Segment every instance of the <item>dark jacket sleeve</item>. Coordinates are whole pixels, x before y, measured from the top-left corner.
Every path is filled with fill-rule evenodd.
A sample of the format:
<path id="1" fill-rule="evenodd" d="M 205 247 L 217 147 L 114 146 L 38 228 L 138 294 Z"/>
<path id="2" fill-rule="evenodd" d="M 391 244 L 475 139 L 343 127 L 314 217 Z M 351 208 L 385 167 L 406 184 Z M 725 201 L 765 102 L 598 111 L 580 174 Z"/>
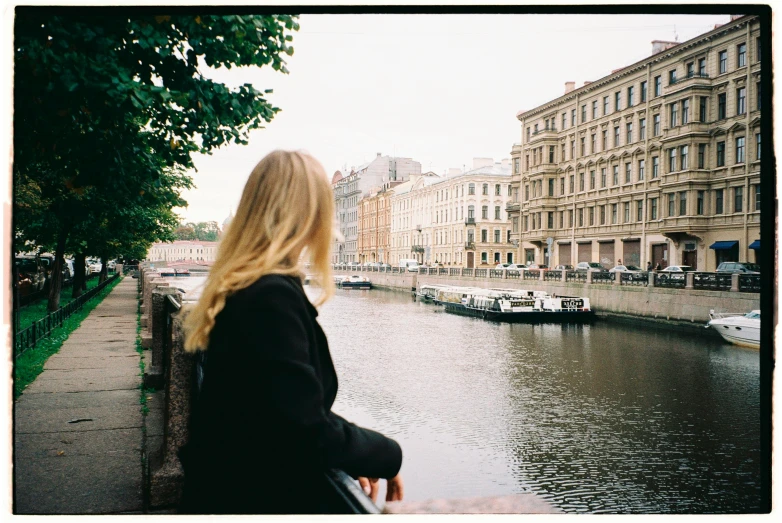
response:
<path id="1" fill-rule="evenodd" d="M 324 468 L 338 468 L 353 476 L 390 478 L 395 476 L 401 467 L 402 455 L 400 446 L 393 440 L 377 432 L 354 425 L 325 408 L 323 386 L 312 363 L 314 358 L 307 334 L 310 319 L 305 296 L 290 283 L 282 279 L 275 279 L 263 285 L 249 289 L 239 310 L 242 317 L 234 325 L 242 331 L 249 362 L 254 366 L 253 375 L 257 375 L 259 393 L 264 412 L 272 412 L 281 432 L 290 436 L 288 444 L 299 452 L 302 460 L 310 460 Z"/>

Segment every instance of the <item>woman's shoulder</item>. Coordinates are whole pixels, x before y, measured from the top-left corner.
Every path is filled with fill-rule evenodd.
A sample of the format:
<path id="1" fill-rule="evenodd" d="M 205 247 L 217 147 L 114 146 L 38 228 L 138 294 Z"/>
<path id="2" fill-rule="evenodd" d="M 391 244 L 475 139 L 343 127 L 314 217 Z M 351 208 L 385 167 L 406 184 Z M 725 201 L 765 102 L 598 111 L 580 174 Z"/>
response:
<path id="1" fill-rule="evenodd" d="M 251 301 L 272 299 L 276 301 L 281 300 L 304 303 L 305 298 L 301 285 L 295 276 L 276 274 L 268 274 L 263 276 L 247 287 L 236 291 L 233 295 L 234 301 L 242 301 L 249 300 Z"/>

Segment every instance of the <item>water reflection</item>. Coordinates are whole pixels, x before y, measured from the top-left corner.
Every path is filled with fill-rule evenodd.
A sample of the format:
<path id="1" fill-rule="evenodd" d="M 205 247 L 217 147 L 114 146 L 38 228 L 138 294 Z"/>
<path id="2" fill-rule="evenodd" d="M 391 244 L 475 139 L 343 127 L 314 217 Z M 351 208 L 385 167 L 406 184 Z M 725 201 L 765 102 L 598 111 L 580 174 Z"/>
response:
<path id="1" fill-rule="evenodd" d="M 320 320 L 327 334 L 341 383 L 335 410 L 358 423 L 372 427 L 398 438 L 405 451 L 404 471 L 408 499 L 497 495 L 533 490 L 568 512 L 750 512 L 759 508 L 759 353 L 732 347 L 717 337 L 692 335 L 606 322 L 578 326 L 499 324 L 444 313 L 432 305 L 413 302 L 407 293 L 342 290 L 322 308 Z"/>

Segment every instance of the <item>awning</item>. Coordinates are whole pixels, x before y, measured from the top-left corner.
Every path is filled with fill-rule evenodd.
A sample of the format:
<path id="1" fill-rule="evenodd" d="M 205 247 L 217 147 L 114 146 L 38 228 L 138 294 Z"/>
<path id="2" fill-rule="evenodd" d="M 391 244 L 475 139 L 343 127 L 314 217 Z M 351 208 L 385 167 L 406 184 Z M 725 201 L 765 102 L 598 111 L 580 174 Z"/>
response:
<path id="1" fill-rule="evenodd" d="M 738 241 L 717 241 L 712 244 L 709 248 L 716 250 L 725 250 L 730 249 L 734 247 L 738 244 Z"/>
<path id="2" fill-rule="evenodd" d="M 755 240 L 754 242 L 749 245 L 749 249 L 758 250 L 760 249 L 760 240 Z"/>

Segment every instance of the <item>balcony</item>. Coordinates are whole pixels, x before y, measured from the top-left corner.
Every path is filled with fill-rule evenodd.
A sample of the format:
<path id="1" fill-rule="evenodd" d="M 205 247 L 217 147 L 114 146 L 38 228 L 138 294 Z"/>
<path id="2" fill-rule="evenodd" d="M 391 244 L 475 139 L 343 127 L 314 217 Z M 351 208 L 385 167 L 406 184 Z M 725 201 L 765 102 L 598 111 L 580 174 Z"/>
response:
<path id="1" fill-rule="evenodd" d="M 425 250 L 424 246 L 420 245 L 412 245 L 411 251 L 417 253 L 423 253 L 426 251 Z"/>
<path id="2" fill-rule="evenodd" d="M 466 241 L 464 246 L 465 250 L 470 250 L 474 251 L 475 249 L 475 242 L 473 241 Z"/>
<path id="3" fill-rule="evenodd" d="M 511 212 L 519 212 L 520 208 L 520 203 L 518 202 L 507 202 L 505 210 L 510 213 Z"/>
<path id="4" fill-rule="evenodd" d="M 557 140 L 557 129 L 553 127 L 544 129 L 540 129 L 532 133 L 530 138 L 528 141 L 529 144 L 532 144 L 542 140 Z"/>
<path id="5" fill-rule="evenodd" d="M 418 224 L 417 223 L 416 227 L 415 227 L 418 232 L 421 232 L 422 230 L 422 225 Z"/>
<path id="6" fill-rule="evenodd" d="M 467 217 L 465 220 L 465 225 L 475 225 L 476 223 L 475 218 L 473 217 Z"/>
<path id="7" fill-rule="evenodd" d="M 702 86 L 710 88 L 712 84 L 711 78 L 705 73 L 693 72 L 682 78 L 679 78 L 671 82 L 665 87 L 664 94 L 667 95 L 695 86 Z"/>

